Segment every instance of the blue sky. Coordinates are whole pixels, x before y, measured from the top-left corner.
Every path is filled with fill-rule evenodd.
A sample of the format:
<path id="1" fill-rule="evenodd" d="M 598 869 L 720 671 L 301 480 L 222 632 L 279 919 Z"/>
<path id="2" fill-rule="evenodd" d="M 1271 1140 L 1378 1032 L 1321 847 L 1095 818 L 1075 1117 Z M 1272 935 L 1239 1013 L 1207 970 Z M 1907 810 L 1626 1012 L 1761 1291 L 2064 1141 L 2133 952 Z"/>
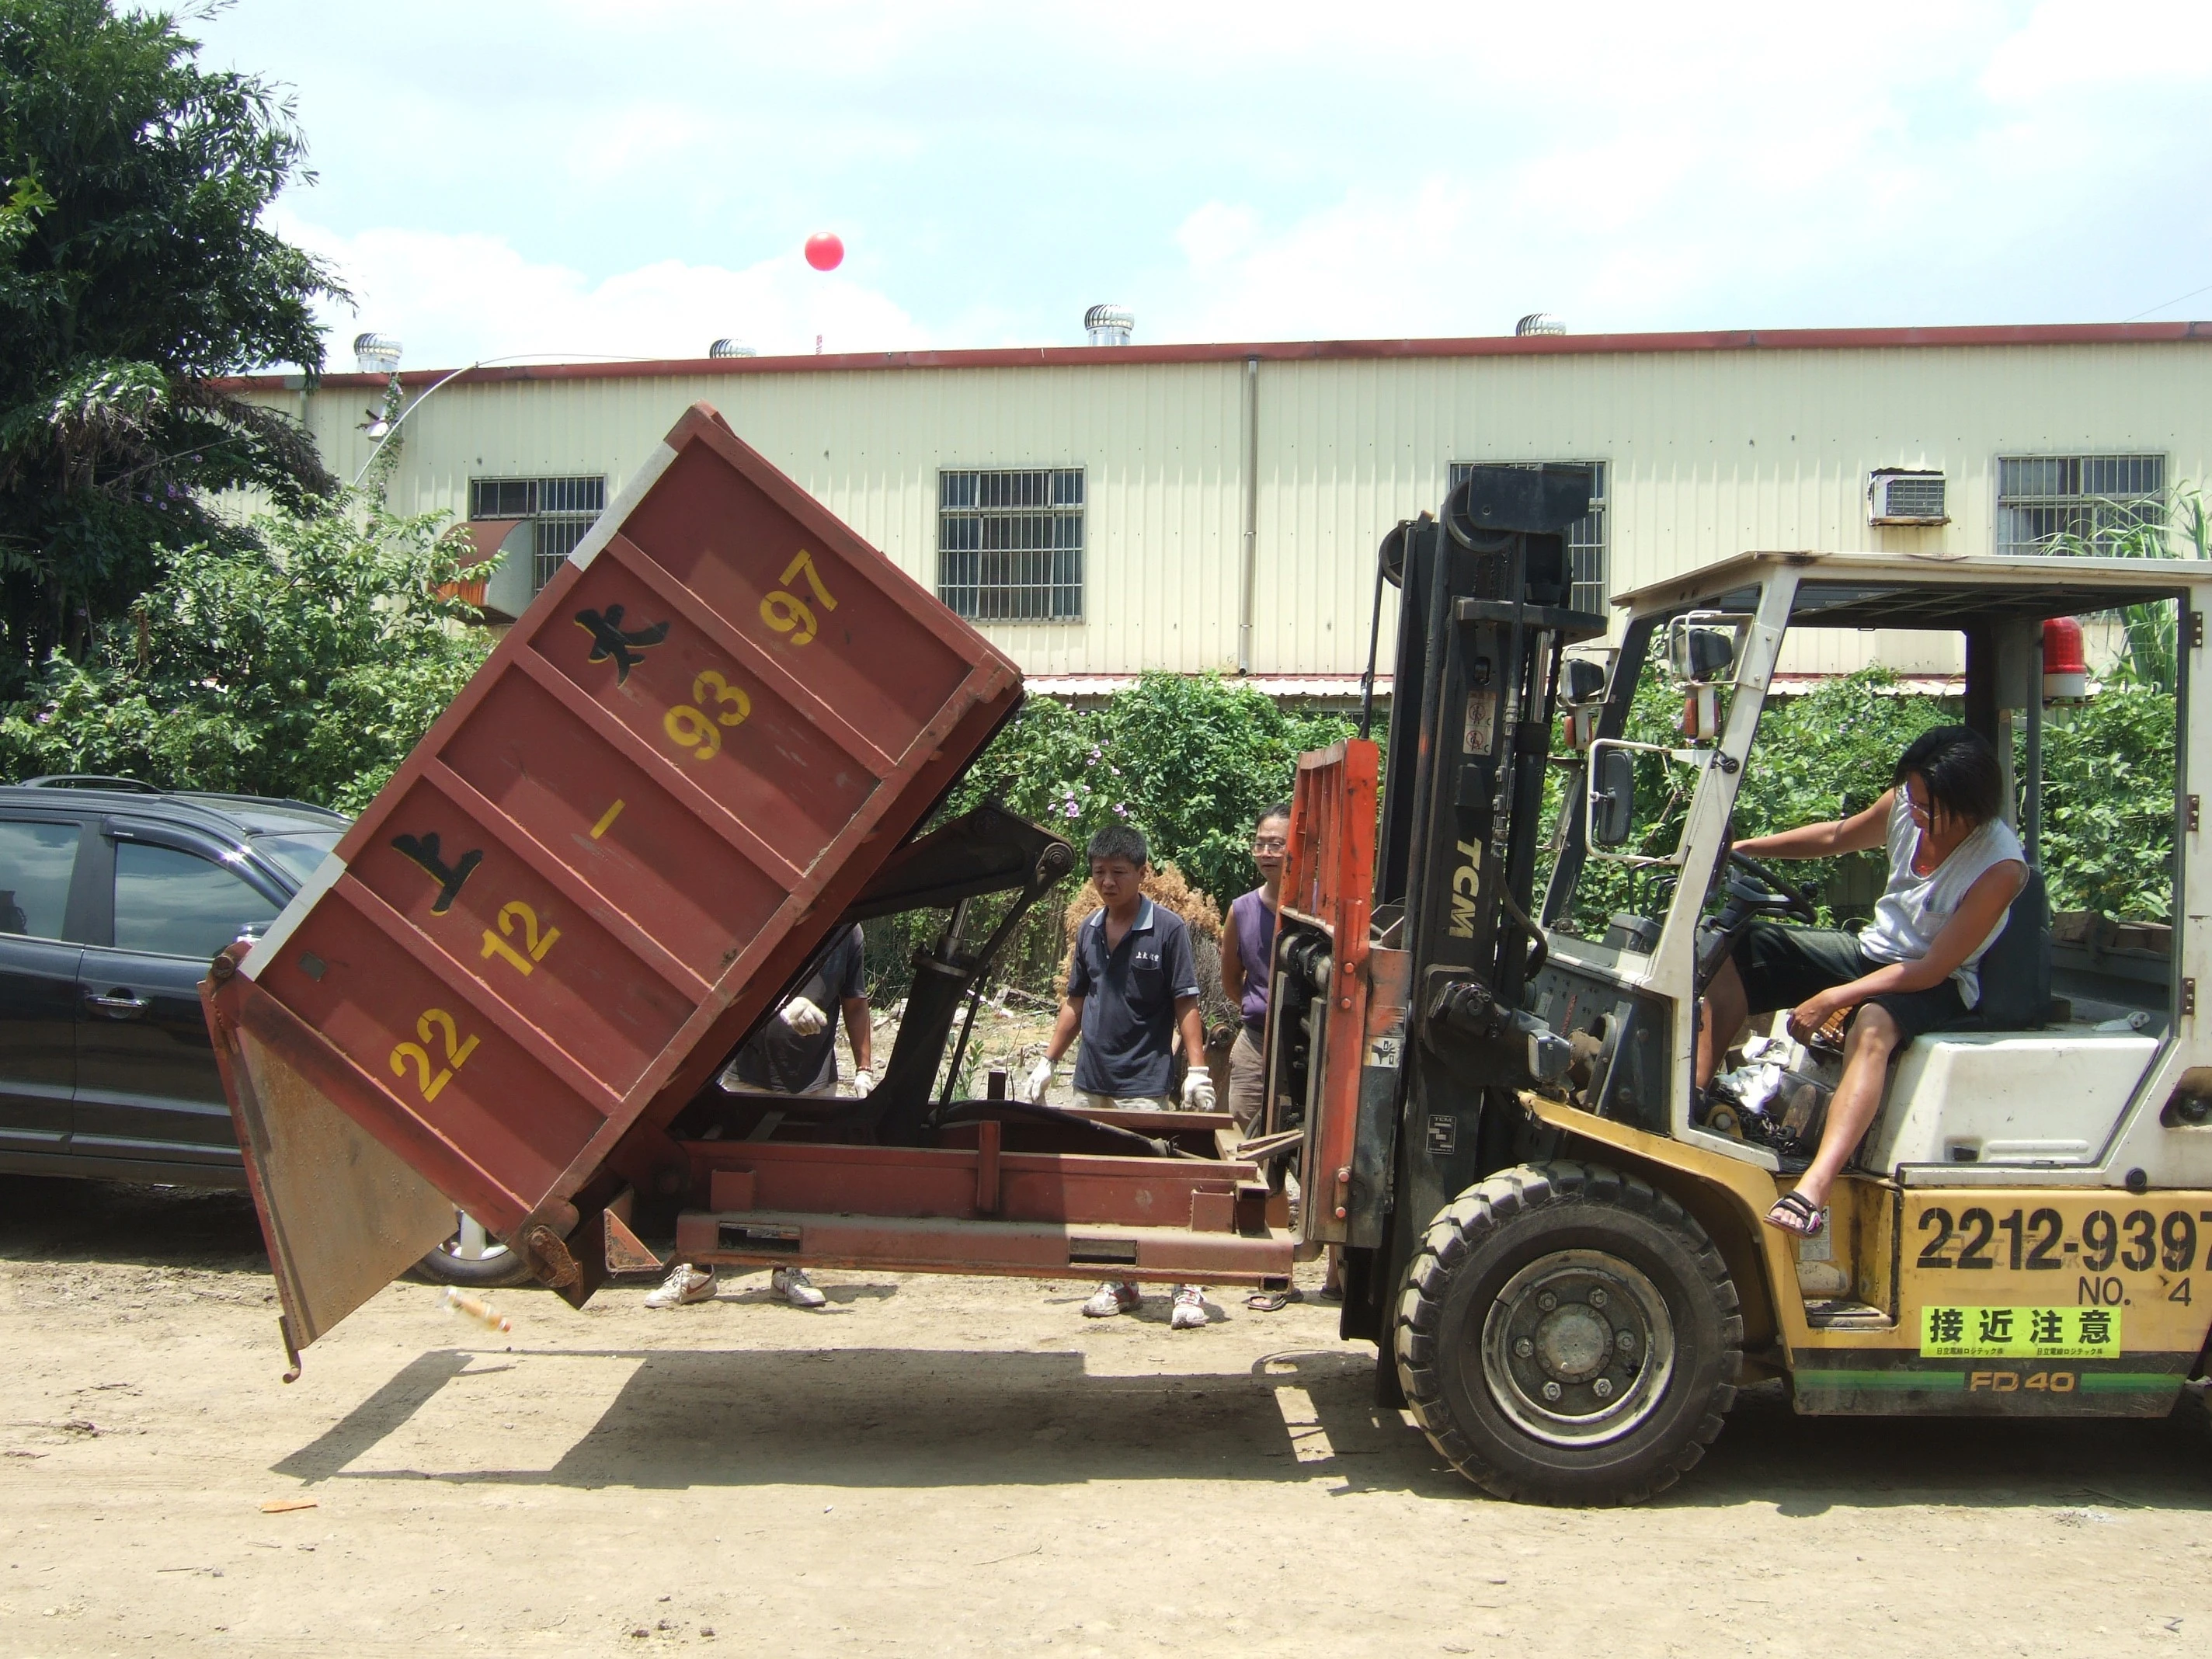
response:
<path id="1" fill-rule="evenodd" d="M 708 3 L 708 0 L 242 1 L 191 24 L 210 63 L 258 71 L 293 89 L 319 180 L 279 204 L 285 230 L 335 262 L 360 302 L 331 316 L 334 367 L 359 327 L 398 334 L 416 368 L 503 355 L 696 356 L 721 334 L 771 350 L 853 349 L 1078 343 L 1085 305 L 1131 304 L 1144 342 L 1501 333 L 1524 311 L 1552 310 L 1574 331 L 2075 321 L 2210 315 L 2212 265 L 2212 68 L 2202 9 L 2160 0 L 1837 5 L 1332 4 Z M 826 278 L 803 264 L 803 239 L 824 228 L 844 236 L 848 261 Z"/>

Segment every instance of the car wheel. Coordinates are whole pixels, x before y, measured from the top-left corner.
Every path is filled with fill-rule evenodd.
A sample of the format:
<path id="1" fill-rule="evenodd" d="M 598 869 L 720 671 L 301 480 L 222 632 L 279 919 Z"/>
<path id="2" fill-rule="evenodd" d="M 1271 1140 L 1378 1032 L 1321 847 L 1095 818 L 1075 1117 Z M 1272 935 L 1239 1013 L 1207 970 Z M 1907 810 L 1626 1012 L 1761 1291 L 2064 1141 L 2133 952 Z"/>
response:
<path id="1" fill-rule="evenodd" d="M 416 1275 L 433 1283 L 481 1289 L 492 1289 L 519 1285 L 534 1278 L 526 1260 L 468 1215 L 456 1209 L 456 1231 L 439 1247 L 426 1255 L 416 1266 Z"/>

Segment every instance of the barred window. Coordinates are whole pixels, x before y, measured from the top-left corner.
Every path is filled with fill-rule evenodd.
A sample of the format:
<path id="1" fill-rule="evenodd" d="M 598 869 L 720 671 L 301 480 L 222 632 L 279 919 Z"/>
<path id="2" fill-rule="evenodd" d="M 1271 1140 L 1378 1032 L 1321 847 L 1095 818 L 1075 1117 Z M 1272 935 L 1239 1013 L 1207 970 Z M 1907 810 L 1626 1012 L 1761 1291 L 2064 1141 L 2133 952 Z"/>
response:
<path id="1" fill-rule="evenodd" d="M 2166 457 L 2154 454 L 1998 458 L 1996 552 L 2000 555 L 2027 555 L 2059 551 L 2110 553 L 2123 536 L 2165 522 Z"/>
<path id="2" fill-rule="evenodd" d="M 1569 526 L 1565 532 L 1571 582 L 1569 603 L 1571 609 L 1600 613 L 1606 611 L 1607 586 L 1607 497 L 1608 464 L 1603 461 L 1577 461 L 1559 463 L 1533 463 L 1528 465 L 1589 465 L 1593 472 L 1589 514 Z M 1476 463 L 1462 462 L 1449 465 L 1447 495 L 1466 479 Z"/>
<path id="3" fill-rule="evenodd" d="M 574 476 L 537 478 L 476 478 L 470 481 L 470 519 L 532 520 L 533 543 L 532 594 L 543 587 L 557 571 L 606 506 L 605 476 Z"/>
<path id="4" fill-rule="evenodd" d="M 1083 617 L 1085 474 L 1079 470 L 948 470 L 939 472 L 940 598 L 962 617 L 985 622 L 1079 622 Z"/>

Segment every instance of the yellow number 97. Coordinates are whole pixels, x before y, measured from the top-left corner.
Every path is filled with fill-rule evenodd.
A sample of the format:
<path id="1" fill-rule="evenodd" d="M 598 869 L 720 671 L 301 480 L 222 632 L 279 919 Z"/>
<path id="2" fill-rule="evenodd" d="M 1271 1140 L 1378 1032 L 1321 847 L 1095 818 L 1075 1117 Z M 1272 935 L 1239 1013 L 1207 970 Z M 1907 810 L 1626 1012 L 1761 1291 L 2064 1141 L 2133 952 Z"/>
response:
<path id="1" fill-rule="evenodd" d="M 703 760 L 713 757 L 719 750 L 721 740 L 717 726 L 699 710 L 688 705 L 671 707 L 664 717 L 664 727 L 671 739 L 680 747 L 690 749 L 696 759 Z"/>
<path id="2" fill-rule="evenodd" d="M 777 590 L 766 594 L 758 608 L 764 622 L 776 632 L 792 635 L 792 644 L 803 645 L 815 639 L 817 629 L 817 617 L 806 604 L 787 592 Z"/>

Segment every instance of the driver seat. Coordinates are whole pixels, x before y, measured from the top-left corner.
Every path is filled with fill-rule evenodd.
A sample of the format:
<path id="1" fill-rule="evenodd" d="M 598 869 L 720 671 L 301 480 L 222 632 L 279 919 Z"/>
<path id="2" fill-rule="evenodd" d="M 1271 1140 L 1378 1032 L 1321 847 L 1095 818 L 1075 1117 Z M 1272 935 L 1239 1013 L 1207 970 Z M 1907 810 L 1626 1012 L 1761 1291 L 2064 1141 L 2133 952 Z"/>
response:
<path id="1" fill-rule="evenodd" d="M 2047 1024 L 2051 1010 L 2052 937 L 2046 887 L 2042 872 L 2031 866 L 2025 883 L 2009 908 L 2006 924 L 1977 964 L 1981 999 L 1973 1012 L 1941 1029 L 1946 1031 L 2001 1032 L 2033 1030 Z"/>

